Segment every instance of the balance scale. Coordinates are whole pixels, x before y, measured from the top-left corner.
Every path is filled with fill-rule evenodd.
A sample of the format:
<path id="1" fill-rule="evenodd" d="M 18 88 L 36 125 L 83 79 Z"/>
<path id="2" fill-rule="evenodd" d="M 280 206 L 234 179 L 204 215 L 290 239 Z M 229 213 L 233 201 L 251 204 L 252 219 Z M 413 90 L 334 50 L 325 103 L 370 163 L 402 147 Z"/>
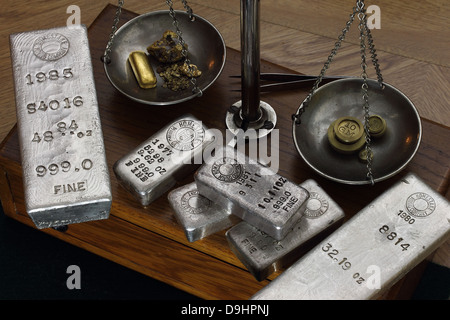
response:
<path id="1" fill-rule="evenodd" d="M 402 92 L 383 81 L 375 49 L 364 10 L 364 1 L 357 1 L 349 19 L 310 93 L 293 116 L 293 127 L 292 132 L 295 146 L 302 159 L 317 173 L 336 182 L 355 185 L 370 184 L 387 179 L 398 173 L 412 160 L 420 145 L 422 129 L 419 115 L 414 105 Z M 215 81 L 222 71 L 226 57 L 224 41 L 218 30 L 204 18 L 194 14 L 191 8 L 184 2 L 187 12 L 176 12 L 175 22 L 184 41 L 189 45 L 188 54 L 204 73 L 198 80 L 198 91 L 187 90 L 174 92 L 162 87 L 162 80 L 153 91 L 139 88 L 127 61 L 129 53 L 146 47 L 150 44 L 148 30 L 159 36 L 166 30 L 173 28 L 174 22 L 171 18 L 172 2 L 168 1 L 171 11 L 152 12 L 136 17 L 117 30 L 117 22 L 114 26 L 104 57 L 107 57 L 104 66 L 108 78 L 116 89 L 135 101 L 151 105 L 167 105 L 179 103 L 199 96 Z M 242 130 L 256 129 L 256 137 L 261 138 L 269 134 L 276 127 L 277 117 L 275 108 L 260 99 L 260 1 L 243 1 L 241 7 L 241 100 L 236 102 L 228 111 L 225 119 L 228 130 L 236 135 Z M 328 129 L 332 121 L 343 116 L 357 117 L 363 121 L 366 140 L 365 147 L 373 156 L 368 163 L 361 163 L 357 157 L 339 154 L 331 148 L 326 138 Z M 358 78 L 336 80 L 319 88 L 323 78 L 356 16 L 360 21 L 359 25 L 361 42 L 362 76 Z M 388 131 L 383 139 L 371 139 L 367 122 L 369 114 L 376 114 L 383 117 L 387 123 Z M 366 44 L 377 73 L 378 80 L 367 79 Z M 120 1 L 115 20 L 117 21 L 124 1 Z M 368 97 L 366 102 L 364 96 Z"/>

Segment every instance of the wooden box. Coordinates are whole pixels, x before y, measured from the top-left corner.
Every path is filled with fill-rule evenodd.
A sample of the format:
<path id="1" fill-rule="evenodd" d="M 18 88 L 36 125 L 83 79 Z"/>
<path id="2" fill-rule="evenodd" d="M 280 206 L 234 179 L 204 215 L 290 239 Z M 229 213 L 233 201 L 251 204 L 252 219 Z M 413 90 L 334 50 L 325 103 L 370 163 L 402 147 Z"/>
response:
<path id="1" fill-rule="evenodd" d="M 262 282 L 257 282 L 230 250 L 223 231 L 193 243 L 188 242 L 169 205 L 166 194 L 146 208 L 141 207 L 131 194 L 120 186 L 112 171 L 113 164 L 121 157 L 173 119 L 188 112 L 200 119 L 209 127 L 225 131 L 225 118 L 227 110 L 233 103 L 240 100 L 240 93 L 230 91 L 241 87 L 238 82 L 228 76 L 240 74 L 240 52 L 228 48 L 226 65 L 220 77 L 200 98 L 172 106 L 150 106 L 133 102 L 119 93 L 108 81 L 100 59 L 105 49 L 116 7 L 108 5 L 89 28 L 89 37 L 97 92 L 113 195 L 113 201 L 110 218 L 106 220 L 71 225 L 63 232 L 48 228 L 41 231 L 144 274 L 206 299 L 247 299 L 277 276 L 281 270 Z M 337 184 L 319 176 L 303 162 L 295 149 L 292 136 L 292 115 L 306 96 L 310 88 L 262 94 L 261 98 L 276 109 L 278 120 L 277 127 L 280 133 L 280 173 L 297 183 L 312 178 L 343 208 L 348 219 L 364 207 L 378 195 L 402 178 L 407 171 L 413 172 L 433 188 L 448 198 L 449 172 L 448 174 L 450 130 L 427 120 L 423 119 L 423 139 L 417 155 L 402 173 L 386 181 L 378 183 L 374 186 L 354 186 Z M 15 126 L 0 145 L 0 198 L 6 215 L 27 225 L 35 227 L 25 210 L 23 193 L 21 165 L 17 131 Z M 424 265 L 422 263 L 395 285 L 384 298 L 389 299 L 400 299 L 409 298 L 419 280 Z M 293 72 L 288 69 L 263 61 L 261 65 L 261 72 Z M 134 17 L 134 13 L 124 10 L 121 16 L 120 25 Z M 181 182 L 179 186 L 193 181 L 192 175 Z"/>

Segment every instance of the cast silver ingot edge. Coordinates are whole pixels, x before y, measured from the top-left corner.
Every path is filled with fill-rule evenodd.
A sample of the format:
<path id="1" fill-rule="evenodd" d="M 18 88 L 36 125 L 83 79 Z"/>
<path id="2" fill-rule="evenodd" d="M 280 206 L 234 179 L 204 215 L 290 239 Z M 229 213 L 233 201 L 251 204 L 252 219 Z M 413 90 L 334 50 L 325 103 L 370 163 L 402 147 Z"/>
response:
<path id="1" fill-rule="evenodd" d="M 202 122 L 189 113 L 172 121 L 121 158 L 114 165 L 113 169 L 117 178 L 124 188 L 128 190 L 143 206 L 147 206 L 171 188 L 188 174 L 196 169 L 203 162 L 203 151 L 215 141 L 215 136 Z"/>
<path id="2" fill-rule="evenodd" d="M 216 150 L 216 154 L 212 157 L 196 172 L 194 176 L 198 191 L 204 196 L 250 224 L 262 230 L 277 240 L 283 239 L 291 228 L 301 217 L 309 194 L 306 190 L 260 164 L 234 148 L 227 146 L 222 149 Z"/>
<path id="3" fill-rule="evenodd" d="M 39 229 L 108 218 L 112 200 L 109 174 L 105 156 L 105 152 L 86 26 L 72 26 L 12 34 L 10 40 L 16 102 L 16 106 L 26 208 L 28 214 Z"/>
<path id="4" fill-rule="evenodd" d="M 240 260 L 258 281 L 264 280 L 274 272 L 293 263 L 312 246 L 311 241 L 319 241 L 318 237 L 322 238 L 333 231 L 344 217 L 344 213 L 340 206 L 318 185 L 316 181 L 309 179 L 299 185 L 310 192 L 310 197 L 307 202 L 304 215 L 295 225 L 285 238 L 279 241 L 275 240 L 264 232 L 245 222 L 241 222 L 227 231 L 226 236 L 232 250 Z"/>
<path id="5" fill-rule="evenodd" d="M 168 195 L 168 200 L 174 211 L 178 221 L 183 228 L 186 236 L 189 242 L 194 242 L 210 235 L 228 228 L 240 221 L 240 219 L 221 208 L 208 199 L 199 194 L 195 182 L 191 183 L 173 190 Z"/>
<path id="6" fill-rule="evenodd" d="M 450 235 L 450 203 L 441 195 L 429 187 L 414 174 L 409 173 L 401 181 L 385 192 L 354 216 L 335 232 L 324 240 L 269 284 L 254 295 L 251 299 L 258 300 L 272 299 L 289 300 L 323 300 L 327 299 L 344 300 L 358 300 L 378 298 L 407 273 L 448 239 Z"/>

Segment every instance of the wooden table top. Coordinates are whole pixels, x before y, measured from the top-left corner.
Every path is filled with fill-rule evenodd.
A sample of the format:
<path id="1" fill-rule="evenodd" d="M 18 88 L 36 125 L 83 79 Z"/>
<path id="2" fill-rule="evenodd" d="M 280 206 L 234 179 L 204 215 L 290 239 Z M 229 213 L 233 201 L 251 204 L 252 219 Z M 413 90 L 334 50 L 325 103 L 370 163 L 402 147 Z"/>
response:
<path id="1" fill-rule="evenodd" d="M 419 2 L 378 0 L 376 4 L 381 8 L 381 29 L 372 31 L 381 67 L 385 81 L 398 88 L 412 100 L 422 117 L 446 127 L 450 127 L 450 109 L 448 103 L 450 99 L 450 68 L 449 35 L 450 9 L 444 0 L 437 0 L 432 2 Z M 265 1 L 261 2 L 261 58 L 271 62 L 305 74 L 315 75 L 319 73 L 354 5 L 354 0 L 313 2 L 304 0 L 286 0 L 279 2 Z M 2 2 L 1 26 L 0 69 L 6 80 L 0 90 L 0 141 L 4 139 L 16 122 L 13 82 L 9 46 L 9 34 L 17 32 L 49 28 L 65 25 L 70 15 L 66 11 L 69 5 L 77 5 L 81 11 L 81 23 L 89 26 L 108 3 L 116 4 L 115 1 L 41 1 L 7 0 Z M 204 17 L 216 26 L 223 36 L 228 47 L 240 50 L 240 0 L 218 1 L 210 0 L 188 1 L 196 13 Z M 328 75 L 358 75 L 360 71 L 360 59 L 356 25 L 354 25 L 332 66 Z M 165 2 L 152 0 L 144 1 L 130 0 L 125 2 L 125 9 L 138 13 L 167 9 Z M 434 256 L 432 261 L 450 267 L 450 245 L 448 241 Z M 175 2 L 175 9 L 182 9 L 181 3 Z M 369 69 L 369 76 L 374 77 L 373 69 Z"/>

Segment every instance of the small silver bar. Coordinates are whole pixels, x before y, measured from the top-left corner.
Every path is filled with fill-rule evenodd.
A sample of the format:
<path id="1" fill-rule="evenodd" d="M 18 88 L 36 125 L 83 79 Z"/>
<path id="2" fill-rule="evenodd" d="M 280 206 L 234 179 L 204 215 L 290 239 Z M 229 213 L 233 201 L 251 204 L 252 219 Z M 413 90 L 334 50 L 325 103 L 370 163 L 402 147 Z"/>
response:
<path id="1" fill-rule="evenodd" d="M 194 182 L 173 190 L 168 194 L 168 199 L 175 213 L 177 220 L 183 227 L 186 237 L 189 242 L 194 242 L 210 235 L 228 228 L 240 221 L 240 219 L 221 208 L 208 199 L 199 194 L 195 182 Z"/>
<path id="2" fill-rule="evenodd" d="M 279 241 L 275 240 L 264 232 L 245 222 L 241 222 L 227 231 L 226 236 L 232 250 L 240 260 L 258 281 L 262 281 L 274 272 L 289 265 L 295 261 L 311 247 L 308 241 L 320 236 L 324 237 L 333 231 L 332 226 L 336 226 L 339 221 L 345 216 L 343 211 L 339 205 L 318 185 L 316 181 L 309 179 L 299 185 L 310 192 L 310 197 L 307 202 L 304 215 L 295 225 L 285 238 Z"/>
<path id="3" fill-rule="evenodd" d="M 265 232 L 277 240 L 283 239 L 288 232 L 299 219 L 303 213 L 309 194 L 307 190 L 293 183 L 287 179 L 275 173 L 266 167 L 249 158 L 238 150 L 227 146 L 222 149 L 218 149 L 215 155 L 199 168 L 194 176 L 198 191 L 204 196 L 250 224 Z"/>
<path id="4" fill-rule="evenodd" d="M 22 163 L 26 210 L 36 227 L 40 229 L 108 218 L 112 201 L 108 168 L 105 157 L 105 151 L 86 27 L 78 25 L 74 26 L 19 33 L 10 35 L 11 53 L 15 90 L 18 131 Z"/>
<path id="5" fill-rule="evenodd" d="M 128 190 L 143 206 L 147 206 L 171 188 L 188 174 L 193 171 L 202 163 L 203 152 L 206 147 L 215 141 L 215 137 L 200 121 L 191 115 L 187 114 L 169 123 L 155 134 L 135 148 L 116 162 L 113 168 L 115 175 L 124 188 Z"/>
<path id="6" fill-rule="evenodd" d="M 445 198 L 425 184 L 416 175 L 409 173 L 399 182 L 368 205 L 269 284 L 254 295 L 251 299 L 258 300 L 272 299 L 289 300 L 293 299 L 300 300 L 361 300 L 378 298 L 395 283 L 448 239 L 450 234 L 450 204 Z"/>

